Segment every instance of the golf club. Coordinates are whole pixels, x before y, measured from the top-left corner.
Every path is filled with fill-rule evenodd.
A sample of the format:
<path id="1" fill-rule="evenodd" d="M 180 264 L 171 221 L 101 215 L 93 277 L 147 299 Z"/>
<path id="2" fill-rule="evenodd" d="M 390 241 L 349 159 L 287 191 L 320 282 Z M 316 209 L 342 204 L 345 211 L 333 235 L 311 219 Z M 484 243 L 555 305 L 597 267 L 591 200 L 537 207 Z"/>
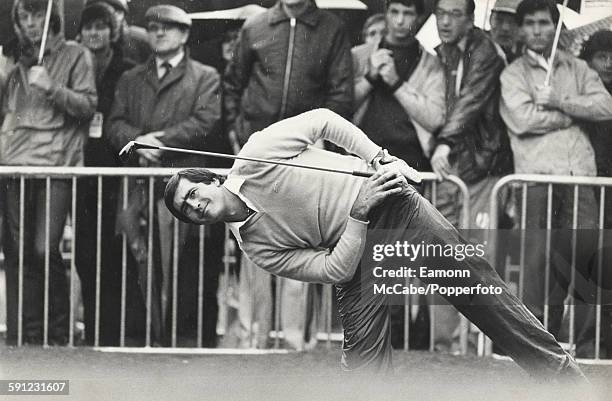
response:
<path id="1" fill-rule="evenodd" d="M 309 169 L 327 172 L 346 174 L 367 178 L 373 176 L 372 172 L 352 170 L 335 169 L 323 167 L 306 165 L 281 161 L 276 161 L 258 158 L 233 155 L 222 153 L 194 150 L 179 148 L 151 145 L 136 141 L 130 141 L 127 145 L 123 147 L 119 153 L 120 158 L 124 159 L 128 158 L 133 151 L 139 149 L 152 149 L 165 151 L 198 155 L 238 160 L 242 160 L 265 163 L 279 165 Z M 408 179 L 409 183 L 414 185 L 419 183 L 412 180 Z"/>

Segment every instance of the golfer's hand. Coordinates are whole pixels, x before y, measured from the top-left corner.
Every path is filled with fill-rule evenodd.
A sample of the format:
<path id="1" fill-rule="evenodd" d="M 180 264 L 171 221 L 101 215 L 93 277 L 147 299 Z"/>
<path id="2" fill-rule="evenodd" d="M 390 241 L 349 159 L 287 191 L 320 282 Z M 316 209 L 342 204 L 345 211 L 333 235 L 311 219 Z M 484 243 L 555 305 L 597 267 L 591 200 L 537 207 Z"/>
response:
<path id="1" fill-rule="evenodd" d="M 389 172 L 377 171 L 363 182 L 357 197 L 351 209 L 350 216 L 356 220 L 367 221 L 369 212 L 375 207 L 379 205 L 386 198 L 391 195 L 399 193 L 403 190 L 402 183 L 405 182 L 405 178 L 396 172 Z"/>
<path id="2" fill-rule="evenodd" d="M 447 178 L 451 173 L 451 167 L 449 161 L 450 147 L 445 144 L 439 144 L 436 148 L 431 158 L 431 165 L 434 173 L 439 181 Z"/>
<path id="3" fill-rule="evenodd" d="M 50 93 L 54 85 L 54 83 L 50 77 L 45 67 L 41 66 L 32 66 L 28 71 L 28 80 L 29 84 L 33 87 L 41 90 L 47 94 Z"/>
<path id="4" fill-rule="evenodd" d="M 402 186 L 407 187 L 409 182 L 417 184 L 422 181 L 420 174 L 403 160 L 391 155 L 384 149 L 382 156 L 374 159 L 373 165 L 376 171 L 389 172 L 395 172 L 403 178 Z"/>
<path id="5" fill-rule="evenodd" d="M 137 154 L 144 159 L 150 164 L 157 164 L 161 163 L 161 157 L 162 151 L 157 149 L 136 149 Z M 159 131 L 148 133 L 140 136 L 135 139 L 135 141 L 156 146 L 165 146 L 163 142 L 159 138 L 163 136 L 165 132 Z"/>

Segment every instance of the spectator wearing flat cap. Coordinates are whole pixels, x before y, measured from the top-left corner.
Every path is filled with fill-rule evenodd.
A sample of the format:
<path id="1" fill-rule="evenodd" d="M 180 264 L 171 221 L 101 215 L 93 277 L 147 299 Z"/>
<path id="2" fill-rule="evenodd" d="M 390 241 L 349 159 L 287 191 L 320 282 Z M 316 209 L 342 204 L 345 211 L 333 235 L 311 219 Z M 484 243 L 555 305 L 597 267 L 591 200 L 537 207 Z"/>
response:
<path id="1" fill-rule="evenodd" d="M 103 193 L 98 198 L 98 179 L 94 177 L 83 177 L 78 179 L 77 190 L 77 213 L 74 221 L 75 237 L 76 268 L 80 278 L 84 310 L 85 340 L 88 345 L 93 345 L 96 337 L 95 328 L 95 318 L 97 312 L 99 316 L 99 344 L 104 345 L 119 345 L 121 288 L 121 254 L 115 250 L 121 249 L 121 238 L 115 235 L 115 225 L 120 181 L 119 177 L 103 177 L 102 182 Z M 121 165 L 115 150 L 111 145 L 107 135 L 103 135 L 103 128 L 108 119 L 117 82 L 122 74 L 134 66 L 133 62 L 124 58 L 119 47 L 111 41 L 117 29 L 113 15 L 113 8 L 102 1 L 88 6 L 82 11 L 79 29 L 80 42 L 91 51 L 94 57 L 96 88 L 98 95 L 98 103 L 94 120 L 89 128 L 89 137 L 85 147 L 84 164 L 89 167 L 117 167 Z M 100 254 L 100 311 L 96 312 L 95 308 L 96 300 L 97 216 L 97 203 L 101 201 Z M 127 315 L 128 328 L 127 335 L 131 336 L 130 323 L 136 320 L 132 314 Z M 135 286 L 135 279 L 131 274 L 128 280 L 130 287 Z M 128 302 L 132 305 L 131 299 L 135 291 L 128 289 Z"/>
<path id="2" fill-rule="evenodd" d="M 191 59 L 186 45 L 191 27 L 191 19 L 183 9 L 169 5 L 157 5 L 148 9 L 145 14 L 149 41 L 153 54 L 147 62 L 136 67 L 124 74 L 118 83 L 114 102 L 105 132 L 118 150 L 133 140 L 154 145 L 193 149 L 208 150 L 221 115 L 220 78 L 215 69 Z M 216 291 L 222 246 L 207 240 L 204 275 L 204 346 L 215 346 L 217 311 Z M 191 226 L 182 223 L 179 227 L 179 278 L 197 286 L 198 232 Z M 172 276 L 170 269 L 172 235 L 172 219 L 161 201 L 156 215 L 154 252 L 161 248 L 161 259 L 155 262 L 157 273 L 161 268 L 165 278 Z M 207 162 L 195 156 L 149 149 L 137 150 L 140 166 L 163 166 L 167 167 L 202 166 Z M 189 313 L 196 308 L 197 287 L 193 293 L 182 289 L 182 281 L 179 281 L 179 335 L 188 335 L 186 326 L 195 328 L 195 313 Z M 161 323 L 161 313 L 166 305 L 157 297 L 152 312 Z M 172 287 L 168 281 L 156 280 L 156 289 L 165 293 Z M 122 214 L 120 224 L 130 237 L 128 216 Z M 214 226 L 213 238 L 223 237 L 223 227 Z M 145 214 L 148 206 L 145 194 L 141 212 Z M 137 242 L 144 245 L 146 241 L 134 242 L 138 237 L 129 238 L 131 246 Z M 156 201 L 160 199 L 163 193 L 160 187 L 155 196 Z M 157 332 L 158 340 L 162 340 L 163 333 Z M 195 301 L 189 305 L 185 304 L 190 298 Z M 134 193 L 138 195 L 138 187 L 134 187 Z M 190 274 L 197 275 L 190 280 Z M 168 312 L 167 319 L 172 318 Z"/>
<path id="3" fill-rule="evenodd" d="M 146 30 L 141 27 L 128 24 L 126 18 L 129 12 L 129 8 L 126 0 L 87 0 L 86 6 L 100 2 L 105 3 L 111 6 L 113 10 L 113 16 L 115 20 L 116 29 L 113 35 L 113 42 L 117 43 L 123 54 L 127 58 L 137 63 L 145 62 L 151 54 L 151 50 L 148 41 Z"/>
<path id="4" fill-rule="evenodd" d="M 511 63 L 520 53 L 521 43 L 520 43 L 518 26 L 516 22 L 516 9 L 521 0 L 496 0 L 491 12 L 490 19 L 490 32 L 491 38 L 504 52 L 506 64 Z"/>

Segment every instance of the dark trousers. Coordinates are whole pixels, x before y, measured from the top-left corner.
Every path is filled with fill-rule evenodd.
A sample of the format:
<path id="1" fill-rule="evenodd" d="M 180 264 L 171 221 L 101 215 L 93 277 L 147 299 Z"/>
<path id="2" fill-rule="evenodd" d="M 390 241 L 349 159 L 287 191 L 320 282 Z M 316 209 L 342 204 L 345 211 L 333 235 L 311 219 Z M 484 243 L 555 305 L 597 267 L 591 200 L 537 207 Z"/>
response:
<path id="1" fill-rule="evenodd" d="M 371 260 L 373 244 L 395 244 L 397 240 L 418 244 L 460 245 L 467 243 L 452 225 L 427 201 L 412 188 L 401 195 L 389 198 L 371 213 L 364 258 L 352 280 L 346 284 L 336 286 L 340 314 L 345 328 L 342 363 L 344 369 L 349 370 L 364 368 L 387 369 L 391 364 L 391 352 L 389 303 L 393 302 L 389 295 L 373 293 L 374 284 L 384 283 L 387 279 L 374 277 L 372 270 L 374 265 L 366 259 Z M 471 274 L 466 278 L 420 278 L 427 284 L 438 284 L 442 286 L 494 286 L 502 289 L 501 295 L 444 296 L 447 300 L 476 325 L 524 369 L 534 375 L 555 375 L 562 369 L 578 376 L 582 375 L 571 358 L 561 347 L 554 338 L 516 297 L 510 293 L 507 287 L 491 266 L 483 258 L 470 257 L 461 261 L 445 264 L 436 259 L 425 258 L 417 261 L 416 266 L 427 266 L 434 270 L 467 269 Z M 376 264 L 405 264 L 405 260 L 386 260 Z"/>
<path id="2" fill-rule="evenodd" d="M 176 328 L 178 337 L 187 341 L 177 345 L 193 345 L 193 340 L 197 338 L 198 320 L 202 321 L 202 346 L 206 348 L 213 348 L 217 346 L 217 336 L 216 332 L 218 313 L 217 291 L 219 283 L 219 275 L 223 267 L 225 228 L 224 224 L 217 224 L 206 227 L 203 242 L 203 263 L 202 274 L 200 278 L 200 242 L 199 231 L 200 227 L 179 223 L 181 227 L 179 231 L 179 251 L 178 255 Z M 172 313 L 170 309 L 166 316 L 166 338 L 169 345 L 172 333 Z M 171 268 L 169 282 L 170 291 L 168 295 L 169 310 L 171 307 L 174 275 Z M 202 288 L 201 311 L 200 309 L 199 288 L 200 284 Z"/>
<path id="3" fill-rule="evenodd" d="M 116 234 L 116 219 L 121 178 L 105 176 L 102 180 L 102 196 L 98 197 L 98 177 L 85 177 L 79 179 L 77 185 L 77 212 L 73 224 L 75 231 L 75 255 L 76 267 L 81 283 L 86 344 L 94 345 L 97 315 L 99 323 L 99 345 L 119 346 L 121 317 L 122 255 L 122 237 Z M 134 262 L 128 252 L 126 271 L 125 334 L 129 341 L 142 339 L 142 329 L 138 328 L 144 320 L 144 305 L 139 296 L 138 273 Z M 98 239 L 98 202 L 101 202 L 101 214 L 100 235 Z M 99 278 L 99 310 L 96 310 L 96 282 Z M 100 266 L 99 277 L 97 272 L 98 240 L 100 247 Z"/>
<path id="4" fill-rule="evenodd" d="M 18 274 L 19 258 L 20 179 L 5 179 L 6 186 L 4 215 L 5 223 L 3 240 L 6 263 L 7 295 L 7 342 L 14 343 L 17 338 L 18 306 L 18 291 L 23 290 L 23 334 L 26 342 L 41 343 L 43 335 L 45 267 L 45 255 L 48 248 L 49 276 L 49 342 L 65 343 L 68 333 L 69 294 L 65 267 L 59 248 L 64 229 L 66 217 L 70 209 L 71 201 L 71 184 L 69 180 L 52 179 L 50 184 L 48 238 L 46 232 L 46 187 L 45 180 L 27 180 L 25 185 L 23 241 L 23 289 L 19 288 Z"/>
<path id="5" fill-rule="evenodd" d="M 588 315 L 592 313 L 589 306 L 594 304 L 596 287 L 594 280 L 594 262 L 597 249 L 597 206 L 592 188 L 580 188 L 577 209 L 577 230 L 573 230 L 574 206 L 574 186 L 556 186 L 552 192 L 551 239 L 549 281 L 548 290 L 545 289 L 546 264 L 547 204 L 547 185 L 534 185 L 527 188 L 525 256 L 523 300 L 538 318 L 544 320 L 544 304 L 548 305 L 548 330 L 557 337 L 560 330 L 564 311 L 564 301 L 567 296 L 572 277 L 574 275 L 575 298 L 580 310 L 576 315 L 577 344 L 592 338 L 593 325 L 588 323 Z M 574 249 L 575 269 L 572 273 L 572 254 Z M 575 234 L 576 244 L 572 243 Z"/>

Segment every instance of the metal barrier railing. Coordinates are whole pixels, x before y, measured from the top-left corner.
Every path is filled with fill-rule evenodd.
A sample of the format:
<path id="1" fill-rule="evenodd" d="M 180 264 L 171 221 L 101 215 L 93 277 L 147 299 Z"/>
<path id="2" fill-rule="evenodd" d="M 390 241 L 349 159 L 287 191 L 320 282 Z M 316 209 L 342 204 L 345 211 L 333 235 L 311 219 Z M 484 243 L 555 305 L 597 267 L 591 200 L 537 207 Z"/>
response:
<path id="1" fill-rule="evenodd" d="M 568 336 L 570 352 L 575 355 L 576 351 L 575 325 L 576 317 L 574 293 L 576 286 L 576 273 L 577 263 L 582 261 L 577 261 L 577 245 L 580 232 L 578 217 L 580 189 L 584 187 L 599 189 L 599 194 L 597 216 L 597 267 L 595 313 L 595 339 L 594 360 L 601 360 L 602 285 L 604 234 L 606 228 L 604 224 L 606 197 L 606 187 L 612 187 L 612 178 L 544 175 L 526 174 L 516 174 L 503 177 L 495 185 L 491 193 L 490 210 L 491 220 L 489 241 L 491 258 L 490 262 L 494 266 L 498 266 L 497 255 L 498 240 L 496 231 L 498 227 L 500 205 L 499 200 L 500 193 L 507 188 L 512 186 L 521 191 L 520 210 L 520 240 L 517 293 L 518 298 L 523 300 L 525 281 L 526 257 L 526 246 L 528 189 L 538 185 L 546 187 L 546 222 L 545 227 L 538 227 L 545 230 L 545 262 L 544 288 L 543 323 L 545 328 L 549 330 L 549 316 L 550 306 L 548 301 L 551 282 L 552 245 L 553 221 L 553 214 L 558 213 L 553 207 L 553 186 L 565 187 L 569 186 L 573 187 L 572 198 L 572 218 L 571 227 L 565 227 L 571 230 L 571 261 L 569 283 L 566 300 L 569 317 L 569 329 Z M 492 344 L 488 338 L 485 350 L 486 355 L 492 355 Z"/>
<path id="2" fill-rule="evenodd" d="M 25 235 L 25 208 L 26 180 L 44 179 L 46 191 L 45 206 L 46 212 L 45 231 L 43 337 L 43 346 L 49 346 L 50 274 L 49 212 L 51 203 L 50 188 L 52 179 L 65 179 L 71 182 L 70 214 L 73 228 L 79 225 L 79 217 L 77 211 L 77 184 L 79 179 L 85 177 L 97 178 L 96 237 L 95 256 L 95 296 L 94 347 L 100 346 L 101 320 L 101 259 L 103 238 L 101 229 L 104 217 L 102 199 L 105 177 L 116 177 L 121 179 L 120 191 L 122 195 L 121 211 L 129 208 L 128 199 L 131 179 L 139 178 L 145 182 L 147 197 L 146 270 L 141 277 L 144 281 L 139 284 L 144 287 L 145 322 L 144 347 L 159 345 L 160 338 L 155 325 L 154 306 L 157 301 L 154 286 L 154 240 L 156 188 L 156 181 L 176 173 L 179 168 L 115 168 L 63 167 L 22 167 L 0 166 L 0 179 L 11 178 L 19 181 L 19 191 L 18 284 L 17 317 L 17 346 L 23 345 L 23 326 Z M 179 227 L 175 218 L 172 230 L 172 240 L 171 267 L 172 297 L 170 301 L 169 346 L 175 348 L 179 342 L 177 337 L 179 240 Z M 128 348 L 126 343 L 128 261 L 129 244 L 124 231 L 121 240 L 121 271 L 119 331 L 119 347 Z M 204 265 L 206 238 L 204 227 L 199 227 L 198 237 L 197 330 L 195 344 L 199 349 L 203 343 Z M 75 249 L 72 243 L 69 254 L 69 323 L 68 346 L 74 346 L 76 316 L 74 312 L 78 299 L 76 288 L 77 271 Z M 317 333 L 319 337 L 326 338 L 327 348 L 331 347 L 332 337 L 332 286 L 324 286 L 322 293 L 322 309 L 324 333 Z M 461 226 L 466 227 L 470 224 L 468 187 L 459 179 L 451 176 L 450 181 L 458 187 L 462 197 Z M 275 312 L 273 318 L 274 348 L 278 350 L 280 334 L 281 286 L 282 279 L 276 287 Z M 410 298 L 406 296 L 404 307 L 404 335 L 403 348 L 408 351 L 410 336 Z M 225 291 L 227 295 L 231 263 L 236 263 L 225 245 L 222 263 L 225 276 Z M 435 206 L 437 195 L 437 182 L 434 173 L 422 173 L 423 178 L 431 187 L 431 201 Z M 461 324 L 461 352 L 466 354 L 468 325 L 467 321 L 462 315 Z M 430 304 L 430 350 L 434 350 L 435 329 L 434 324 L 435 308 Z M 226 174 L 228 169 L 210 169 L 217 173 Z M 225 228 L 225 241 L 229 241 L 229 230 Z"/>
<path id="3" fill-rule="evenodd" d="M 449 176 L 448 181 L 456 185 L 461 194 L 461 208 L 459 224 L 459 228 L 469 228 L 471 219 L 470 212 L 470 197 L 467 185 L 459 178 L 455 176 Z M 460 313 L 460 351 L 462 355 L 467 354 L 468 346 L 469 321 Z M 431 185 L 431 198 L 429 199 L 434 206 L 437 206 L 437 190 L 439 181 L 434 173 L 420 173 L 423 181 Z M 435 333 L 436 306 L 432 296 L 429 308 L 430 320 L 430 338 L 429 351 L 434 351 L 435 347 L 436 331 Z M 408 310 L 410 297 L 405 297 L 406 302 L 405 306 L 404 327 L 405 338 L 404 339 L 404 350 L 408 350 L 409 338 L 409 315 Z"/>

